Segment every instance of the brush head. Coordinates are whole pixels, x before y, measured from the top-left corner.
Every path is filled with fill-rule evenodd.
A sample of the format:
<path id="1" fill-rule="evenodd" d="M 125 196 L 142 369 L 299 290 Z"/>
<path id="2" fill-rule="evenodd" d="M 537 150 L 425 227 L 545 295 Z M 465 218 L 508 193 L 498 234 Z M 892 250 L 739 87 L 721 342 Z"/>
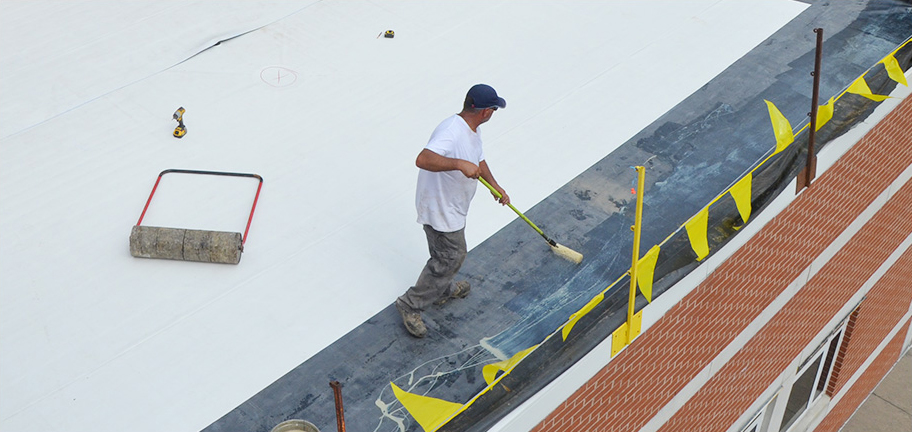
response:
<path id="1" fill-rule="evenodd" d="M 583 255 L 567 247 L 560 244 L 555 243 L 552 247 L 552 251 L 561 257 L 576 264 L 582 263 Z"/>

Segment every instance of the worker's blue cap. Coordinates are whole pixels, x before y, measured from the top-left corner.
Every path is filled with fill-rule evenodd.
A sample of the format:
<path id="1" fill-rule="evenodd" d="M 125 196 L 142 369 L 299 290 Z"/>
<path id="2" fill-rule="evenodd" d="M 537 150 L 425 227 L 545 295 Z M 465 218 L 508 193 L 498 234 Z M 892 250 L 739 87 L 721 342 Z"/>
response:
<path id="1" fill-rule="evenodd" d="M 506 102 L 503 98 L 499 97 L 496 92 L 491 86 L 484 84 L 477 84 L 470 88 L 466 96 L 467 98 L 471 98 L 473 107 L 478 109 L 498 107 L 501 108 L 505 108 Z"/>

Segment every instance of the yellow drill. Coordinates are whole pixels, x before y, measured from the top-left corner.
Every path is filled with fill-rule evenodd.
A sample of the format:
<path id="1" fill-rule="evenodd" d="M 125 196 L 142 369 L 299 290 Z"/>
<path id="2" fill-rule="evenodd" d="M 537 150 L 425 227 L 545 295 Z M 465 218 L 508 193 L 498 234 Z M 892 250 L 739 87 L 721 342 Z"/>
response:
<path id="1" fill-rule="evenodd" d="M 173 115 L 173 119 L 177 121 L 178 125 L 173 132 L 173 136 L 177 138 L 182 138 L 186 133 L 186 129 L 182 119 L 183 114 L 185 113 L 185 109 L 183 107 L 179 107 Z"/>

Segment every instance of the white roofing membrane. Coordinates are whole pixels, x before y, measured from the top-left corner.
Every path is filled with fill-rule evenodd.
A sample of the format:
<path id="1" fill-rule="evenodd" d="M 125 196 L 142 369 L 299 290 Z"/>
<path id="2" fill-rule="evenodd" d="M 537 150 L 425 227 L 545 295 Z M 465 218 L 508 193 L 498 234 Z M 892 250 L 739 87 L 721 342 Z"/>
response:
<path id="1" fill-rule="evenodd" d="M 415 157 L 438 122 L 459 110 L 466 90 L 479 81 L 492 85 L 509 104 L 481 128 L 490 168 L 520 210 L 527 210 L 656 119 L 801 12 L 807 5 L 789 0 L 587 1 L 146 1 L 5 1 L 0 2 L 0 355 L 0 429 L 7 431 L 199 431 L 394 301 L 414 281 L 427 257 L 425 240 L 414 214 Z M 238 266 L 132 258 L 127 241 L 159 172 L 171 168 L 257 173 L 265 179 L 242 259 Z M 257 183 L 252 179 L 168 174 L 163 179 L 142 225 L 243 232 Z M 516 217 L 480 191 L 470 213 L 466 235 L 471 249 Z M 173 111 L 184 106 L 187 136 L 175 140 Z M 377 37 L 390 28 L 396 38 Z"/>

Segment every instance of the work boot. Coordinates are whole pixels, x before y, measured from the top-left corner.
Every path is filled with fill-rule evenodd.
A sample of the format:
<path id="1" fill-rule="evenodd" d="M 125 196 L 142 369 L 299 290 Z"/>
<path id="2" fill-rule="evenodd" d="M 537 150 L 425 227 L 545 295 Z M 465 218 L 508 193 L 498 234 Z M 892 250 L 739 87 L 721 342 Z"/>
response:
<path id="1" fill-rule="evenodd" d="M 441 305 L 445 304 L 448 300 L 453 299 L 465 298 L 469 293 L 471 288 L 469 282 L 465 280 L 455 282 L 455 286 L 450 293 L 445 295 L 441 298 L 434 302 L 435 305 Z"/>
<path id="2" fill-rule="evenodd" d="M 427 333 L 427 329 L 421 317 L 420 313 L 410 307 L 398 298 L 395 303 L 396 308 L 399 312 L 403 320 L 403 322 L 408 332 L 413 336 L 417 338 L 423 338 Z"/>

